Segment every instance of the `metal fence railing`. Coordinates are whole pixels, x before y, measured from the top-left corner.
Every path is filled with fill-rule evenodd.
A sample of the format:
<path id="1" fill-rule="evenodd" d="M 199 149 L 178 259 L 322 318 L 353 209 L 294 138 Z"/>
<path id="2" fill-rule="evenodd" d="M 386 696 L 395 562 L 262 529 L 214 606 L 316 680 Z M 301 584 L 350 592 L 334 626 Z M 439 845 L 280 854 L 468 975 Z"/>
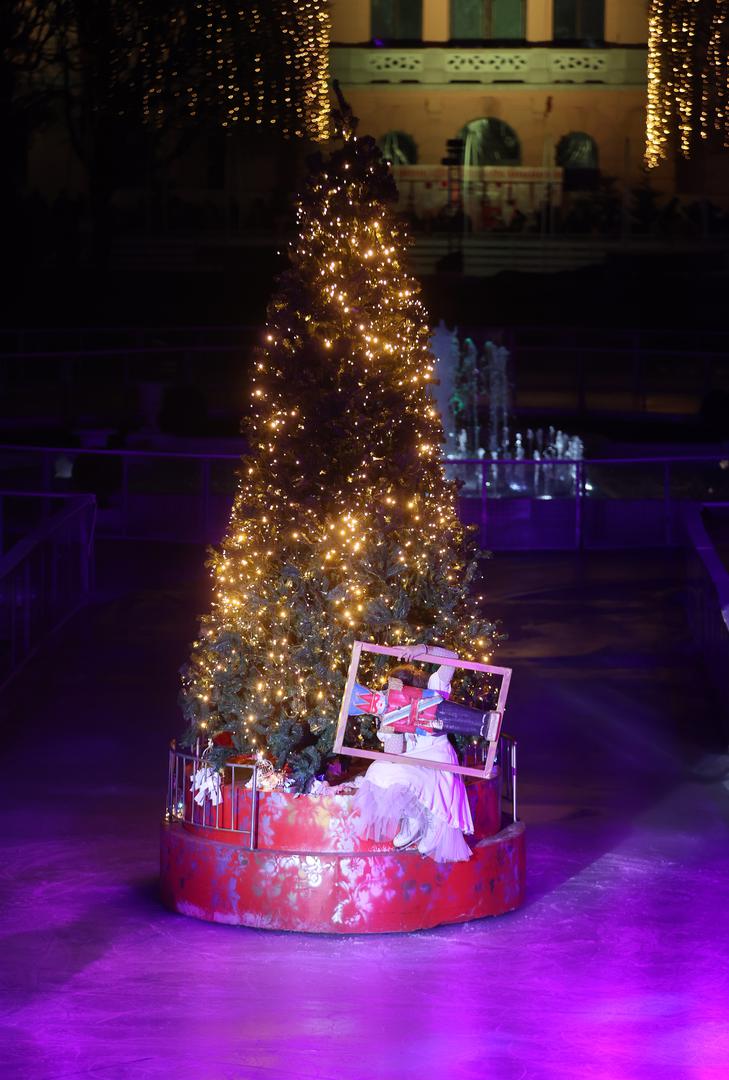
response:
<path id="1" fill-rule="evenodd" d="M 495 759 L 495 763 L 499 771 L 500 794 L 502 802 L 507 804 L 513 822 L 518 821 L 517 762 L 517 747 L 518 743 L 516 738 L 502 731 L 500 735 Z M 465 756 L 466 763 L 479 766 L 485 763 L 487 751 L 487 746 L 484 742 L 480 742 L 475 746 L 468 746 Z"/>
<path id="2" fill-rule="evenodd" d="M 574 460 L 534 460 L 446 459 L 446 474 L 458 483 L 460 515 L 465 524 L 476 526 L 479 547 L 488 550 L 557 550 L 676 546 L 683 543 L 682 516 L 687 504 L 729 500 L 729 459 L 718 455 Z M 86 492 L 95 494 L 98 506 L 97 535 L 107 538 L 215 542 L 221 538 L 227 523 L 241 459 L 238 454 L 188 454 L 130 450 L 94 450 L 0 445 L 0 488 L 63 494 Z"/>
<path id="3" fill-rule="evenodd" d="M 240 326 L 121 328 L 24 328 L 0 330 L 0 387 L 9 413 L 38 424 L 38 418 L 85 427 L 110 428 L 157 424 L 166 391 L 173 387 L 198 388 L 198 422 L 206 408 L 212 416 L 237 417 L 247 405 L 248 363 L 252 347 L 263 339 L 261 327 Z M 729 334 L 708 330 L 637 330 L 615 328 L 513 327 L 468 325 L 460 329 L 481 347 L 489 339 L 505 345 L 510 352 L 515 410 L 520 414 L 559 412 L 673 415 L 696 419 L 702 404 L 729 389 Z"/>
<path id="4" fill-rule="evenodd" d="M 146 451 L 4 446 L 0 448 L 0 485 L 11 489 L 61 492 L 92 492 L 96 497 L 98 506 L 97 536 L 114 539 L 143 539 L 204 543 L 219 540 L 225 527 L 236 487 L 236 474 L 242 457 L 236 454 L 187 454 Z"/>
<path id="5" fill-rule="evenodd" d="M 685 527 L 688 535 L 687 610 L 690 631 L 705 668 L 708 678 L 718 697 L 721 710 L 721 729 L 724 746 L 729 745 L 729 502 L 693 506 L 685 519 Z M 711 519 L 714 515 L 720 520 L 724 544 L 718 547 L 711 535 Z"/>
<path id="6" fill-rule="evenodd" d="M 681 520 L 687 504 L 729 497 L 729 460 L 719 456 L 661 457 L 571 460 L 532 460 L 446 459 L 446 474 L 458 484 L 461 520 L 477 529 L 480 547 L 491 550 L 555 550 L 676 546 L 683 543 Z"/>
<path id="7" fill-rule="evenodd" d="M 209 764 L 205 750 L 185 751 L 178 749 L 173 739 L 169 752 L 165 820 L 239 837 L 242 845 L 252 850 L 257 847 L 259 808 L 259 792 L 258 783 L 261 767 L 258 761 L 248 763 L 236 762 L 217 768 Z M 501 797 L 507 802 L 513 822 L 518 821 L 517 792 L 517 740 L 502 732 L 499 742 L 496 759 L 500 769 Z"/>
<path id="8" fill-rule="evenodd" d="M 247 838 L 247 845 L 252 851 L 257 845 L 258 803 L 258 763 L 232 763 L 221 770 L 208 764 L 205 750 L 189 752 L 178 750 L 173 740 L 169 751 L 167 796 L 165 819 L 209 830 L 213 829 Z"/>
<path id="9" fill-rule="evenodd" d="M 85 355 L 91 360 L 98 354 L 111 351 L 123 355 L 145 353 L 161 348 L 181 349 L 224 348 L 245 344 L 260 339 L 261 328 L 249 324 L 225 325 L 86 327 L 20 327 L 0 329 L 0 352 L 4 361 L 9 356 L 28 356 L 41 353 L 48 356 Z M 679 350 L 690 358 L 703 351 L 729 355 L 729 331 L 693 326 L 686 329 L 663 326 L 659 328 L 552 324 L 548 325 L 498 326 L 469 324 L 461 329 L 471 338 L 502 336 L 511 353 L 518 354 L 527 349 L 536 352 L 550 351 L 550 355 L 557 355 L 565 348 L 589 353 L 597 341 L 601 350 L 609 348 L 635 357 L 645 354 L 660 355 L 666 350 Z"/>
<path id="10" fill-rule="evenodd" d="M 0 535 L 3 541 L 0 559 L 0 686 L 4 685 L 45 639 L 69 618 L 85 601 L 92 586 L 95 502 L 91 494 L 69 497 L 0 491 Z"/>

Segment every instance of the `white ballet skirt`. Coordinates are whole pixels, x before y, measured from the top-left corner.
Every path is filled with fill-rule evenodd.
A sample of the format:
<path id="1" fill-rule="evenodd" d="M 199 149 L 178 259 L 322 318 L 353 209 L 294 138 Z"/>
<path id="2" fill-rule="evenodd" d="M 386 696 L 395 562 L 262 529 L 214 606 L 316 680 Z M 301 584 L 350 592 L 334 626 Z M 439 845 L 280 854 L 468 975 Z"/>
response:
<path id="1" fill-rule="evenodd" d="M 360 835 L 377 840 L 391 840 L 399 830 L 403 818 L 415 818 L 422 831 L 417 846 L 419 852 L 439 862 L 466 861 L 472 853 L 462 834 L 473 834 L 473 822 L 464 784 L 461 776 L 452 772 L 387 761 L 372 763 L 359 787 L 353 806 L 360 813 L 355 825 Z M 403 757 L 411 760 L 421 758 L 458 764 L 457 754 L 446 735 L 406 735 L 406 748 Z M 429 681 L 429 687 L 443 692 L 435 673 Z"/>

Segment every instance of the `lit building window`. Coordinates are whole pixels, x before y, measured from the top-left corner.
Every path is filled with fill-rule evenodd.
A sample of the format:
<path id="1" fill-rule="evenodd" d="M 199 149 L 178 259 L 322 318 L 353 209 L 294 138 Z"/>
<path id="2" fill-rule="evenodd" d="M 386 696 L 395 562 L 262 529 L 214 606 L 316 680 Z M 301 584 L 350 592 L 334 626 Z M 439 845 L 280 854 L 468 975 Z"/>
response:
<path id="1" fill-rule="evenodd" d="M 394 165 L 411 165 L 417 163 L 417 146 L 412 137 L 406 133 L 399 131 L 389 131 L 378 140 L 378 144 L 386 160 L 390 161 Z"/>
<path id="2" fill-rule="evenodd" d="M 570 132 L 562 137 L 559 141 L 556 148 L 556 164 L 567 170 L 593 170 L 598 168 L 598 149 L 595 140 L 589 135 L 583 132 Z"/>
<path id="3" fill-rule="evenodd" d="M 373 40 L 377 43 L 386 44 L 393 41 L 422 41 L 422 0 L 371 0 L 371 31 Z"/>
<path id="4" fill-rule="evenodd" d="M 601 44 L 604 40 L 605 10 L 605 0 L 554 0 L 554 12 L 553 35 L 555 41 L 577 42 L 592 46 Z"/>
<path id="5" fill-rule="evenodd" d="M 525 40 L 525 0 L 451 0 L 451 40 Z"/>
<path id="6" fill-rule="evenodd" d="M 521 161 L 521 146 L 517 135 L 508 124 L 498 118 L 482 118 L 471 121 L 462 128 L 457 137 L 463 141 L 463 166 L 510 165 L 519 165 Z"/>

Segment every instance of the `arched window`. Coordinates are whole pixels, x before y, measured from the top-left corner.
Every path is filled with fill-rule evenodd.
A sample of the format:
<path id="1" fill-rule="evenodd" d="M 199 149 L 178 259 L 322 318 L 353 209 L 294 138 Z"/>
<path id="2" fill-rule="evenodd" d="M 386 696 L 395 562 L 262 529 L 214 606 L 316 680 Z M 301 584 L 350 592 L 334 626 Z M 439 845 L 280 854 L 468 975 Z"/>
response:
<path id="1" fill-rule="evenodd" d="M 605 0 L 554 0 L 554 12 L 553 35 L 555 41 L 578 42 L 592 46 L 601 44 L 604 40 Z"/>
<path id="2" fill-rule="evenodd" d="M 505 122 L 496 118 L 482 118 L 471 121 L 462 128 L 458 136 L 464 142 L 463 155 L 463 165 L 468 166 L 501 165 L 519 165 L 521 161 L 521 149 L 519 140 L 513 129 Z"/>
<path id="3" fill-rule="evenodd" d="M 595 140 L 589 135 L 583 132 L 570 132 L 562 137 L 556 145 L 555 163 L 564 169 L 563 191 L 577 191 L 598 190 L 600 182 L 598 166 L 598 149 Z"/>
<path id="4" fill-rule="evenodd" d="M 595 140 L 589 135 L 583 132 L 570 132 L 562 137 L 559 141 L 556 148 L 556 164 L 567 170 L 596 170 L 598 166 L 598 149 Z"/>
<path id="5" fill-rule="evenodd" d="M 389 131 L 378 140 L 378 144 L 385 159 L 389 161 L 394 165 L 411 165 L 417 163 L 417 147 L 412 137 L 405 132 L 397 131 Z"/>
<path id="6" fill-rule="evenodd" d="M 393 41 L 422 41 L 422 0 L 371 0 L 371 36 L 375 43 L 386 44 Z"/>
<path id="7" fill-rule="evenodd" d="M 451 0 L 451 39 L 456 41 L 483 40 L 525 40 L 525 0 Z"/>

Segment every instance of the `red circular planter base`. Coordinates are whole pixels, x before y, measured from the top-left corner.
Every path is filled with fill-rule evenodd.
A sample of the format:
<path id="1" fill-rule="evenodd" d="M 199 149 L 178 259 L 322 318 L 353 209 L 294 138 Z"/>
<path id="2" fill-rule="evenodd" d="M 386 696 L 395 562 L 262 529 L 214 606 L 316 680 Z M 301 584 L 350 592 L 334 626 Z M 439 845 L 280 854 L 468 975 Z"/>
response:
<path id="1" fill-rule="evenodd" d="M 280 930 L 321 933 L 370 933 L 411 931 L 508 912 L 523 903 L 525 870 L 524 824 L 517 822 L 497 831 L 498 783 L 482 781 L 469 785 L 475 828 L 472 857 L 466 862 L 438 864 L 414 851 L 395 851 L 390 844 L 359 842 L 351 827 L 351 801 L 347 796 L 299 797 L 277 793 L 260 794 L 257 848 L 244 847 L 246 836 L 174 821 L 163 823 L 161 849 L 161 885 L 164 904 L 182 914 L 216 922 Z"/>

